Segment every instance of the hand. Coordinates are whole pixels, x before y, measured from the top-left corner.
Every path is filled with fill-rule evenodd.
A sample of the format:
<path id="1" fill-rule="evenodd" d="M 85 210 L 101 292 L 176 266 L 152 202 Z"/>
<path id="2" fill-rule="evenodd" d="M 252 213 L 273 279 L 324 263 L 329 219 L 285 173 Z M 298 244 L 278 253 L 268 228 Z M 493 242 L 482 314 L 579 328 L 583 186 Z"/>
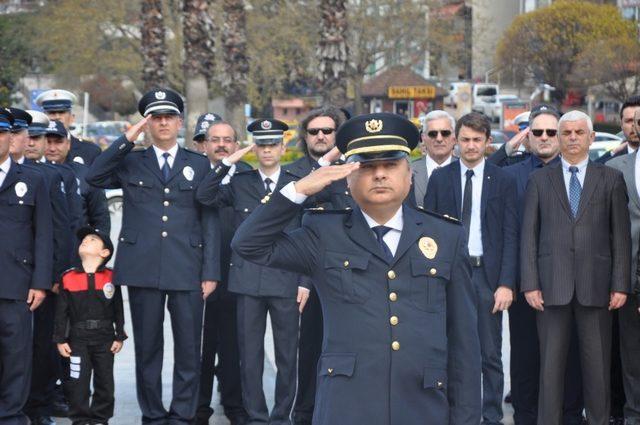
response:
<path id="1" fill-rule="evenodd" d="M 307 288 L 302 287 L 298 287 L 297 300 L 298 305 L 299 303 L 299 312 L 302 313 L 307 302 L 309 297 L 310 290 Z"/>
<path id="2" fill-rule="evenodd" d="M 204 300 L 206 300 L 208 296 L 216 290 L 218 283 L 217 281 L 203 281 L 201 284 L 203 299 Z"/>
<path id="3" fill-rule="evenodd" d="M 330 164 L 336 161 L 340 158 L 341 154 L 340 150 L 336 147 L 334 147 L 321 158 L 324 162 L 325 161 Z"/>
<path id="4" fill-rule="evenodd" d="M 60 284 L 58 283 L 54 283 L 51 290 L 54 294 L 59 294 L 60 288 Z"/>
<path id="5" fill-rule="evenodd" d="M 30 289 L 28 293 L 27 303 L 30 304 L 30 311 L 35 311 L 40 305 L 44 300 L 46 296 L 46 292 L 44 290 L 36 289 Z"/>
<path id="6" fill-rule="evenodd" d="M 256 144 L 252 143 L 248 145 L 248 146 L 238 150 L 225 158 L 226 162 L 231 163 L 229 164 L 234 164 L 241 160 L 242 157 L 250 151 L 252 150 L 255 145 Z"/>
<path id="7" fill-rule="evenodd" d="M 499 311 L 504 311 L 508 310 L 511 305 L 513 301 L 514 297 L 513 291 L 509 288 L 505 286 L 499 286 L 495 292 L 494 297 L 495 303 L 492 312 L 494 314 Z"/>
<path id="8" fill-rule="evenodd" d="M 519 132 L 515 135 L 508 141 L 507 141 L 505 146 L 505 150 L 508 156 L 510 156 L 517 151 L 520 146 L 526 139 L 529 133 L 529 126 Z"/>
<path id="9" fill-rule="evenodd" d="M 116 354 L 121 351 L 121 350 L 123 346 L 123 342 L 121 341 L 113 341 L 110 351 L 114 354 Z"/>
<path id="10" fill-rule="evenodd" d="M 126 139 L 130 142 L 135 142 L 140 134 L 143 132 L 144 127 L 147 123 L 151 115 L 148 115 L 134 125 L 131 126 L 125 133 Z"/>
<path id="11" fill-rule="evenodd" d="M 617 146 L 611 151 L 611 155 L 614 156 L 620 152 L 627 149 L 628 145 L 628 142 L 626 141 Z"/>
<path id="12" fill-rule="evenodd" d="M 532 291 L 525 292 L 525 297 L 529 305 L 533 308 L 540 311 L 544 311 L 544 305 L 543 307 L 544 301 L 540 290 L 534 290 Z"/>
<path id="13" fill-rule="evenodd" d="M 314 195 L 319 192 L 333 182 L 342 179 L 346 177 L 359 168 L 359 163 L 351 163 L 322 167 L 316 170 L 294 183 L 296 192 L 308 196 Z"/>
<path id="14" fill-rule="evenodd" d="M 625 303 L 627 299 L 627 295 L 626 293 L 618 292 L 611 292 L 610 297 L 609 310 L 613 310 L 621 308 Z"/>
<path id="15" fill-rule="evenodd" d="M 57 348 L 61 356 L 67 358 L 71 356 L 72 351 L 68 343 L 57 343 Z"/>

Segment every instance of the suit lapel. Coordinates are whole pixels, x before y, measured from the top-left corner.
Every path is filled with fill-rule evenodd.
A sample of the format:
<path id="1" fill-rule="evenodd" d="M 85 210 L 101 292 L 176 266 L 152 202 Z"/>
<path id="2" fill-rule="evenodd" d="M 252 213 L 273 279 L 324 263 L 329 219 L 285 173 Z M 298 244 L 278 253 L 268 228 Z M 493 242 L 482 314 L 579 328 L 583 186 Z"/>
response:
<path id="1" fill-rule="evenodd" d="M 416 202 L 423 201 L 418 199 L 419 195 L 420 196 L 424 197 L 428 183 L 427 170 L 426 164 L 426 160 L 423 156 L 415 165 L 413 171 L 413 179 L 415 187 L 414 192 L 416 196 Z"/>
<path id="2" fill-rule="evenodd" d="M 379 246 L 375 236 L 366 221 L 360 209 L 356 208 L 345 220 L 345 227 L 346 233 L 352 240 L 363 248 L 383 261 L 389 263 Z"/>
<path id="3" fill-rule="evenodd" d="M 640 209 L 640 198 L 638 195 L 638 189 L 636 186 L 635 165 L 637 153 L 636 150 L 633 154 L 623 157 L 624 164 L 623 167 L 623 174 L 629 189 L 628 194 L 630 198 L 635 204 L 638 209 Z"/>
<path id="4" fill-rule="evenodd" d="M 455 201 L 457 217 L 462 217 L 462 194 L 461 187 L 460 164 L 458 160 L 449 166 L 450 172 L 450 181 L 453 182 L 453 190 Z"/>
<path id="5" fill-rule="evenodd" d="M 556 164 L 548 166 L 551 168 L 549 174 L 550 181 L 552 186 L 562 205 L 566 213 L 572 218 L 573 218 L 568 199 L 566 187 L 564 181 L 562 166 L 560 162 Z"/>
<path id="6" fill-rule="evenodd" d="M 495 179 L 491 165 L 487 161 L 485 163 L 481 193 L 481 218 L 484 219 L 488 200 L 492 196 L 493 192 L 494 185 L 492 181 L 492 176 L 495 181 Z"/>
<path id="7" fill-rule="evenodd" d="M 586 168 L 584 183 L 581 193 L 579 206 L 577 215 L 576 216 L 576 221 L 578 221 L 584 212 L 600 181 L 601 169 L 602 165 L 593 163 L 590 160 Z"/>
<path id="8" fill-rule="evenodd" d="M 421 214 L 408 207 L 403 207 L 403 228 L 400 239 L 392 265 L 395 264 L 404 254 L 423 234 L 423 220 Z"/>
<path id="9" fill-rule="evenodd" d="M 150 147 L 145 150 L 144 157 L 144 163 L 147 168 L 164 184 L 164 179 L 153 147 Z"/>
<path id="10" fill-rule="evenodd" d="M 19 169 L 19 165 L 12 161 L 10 166 L 9 171 L 3 182 L 2 186 L 0 188 L 0 193 L 12 186 L 14 182 L 18 179 L 21 172 Z"/>

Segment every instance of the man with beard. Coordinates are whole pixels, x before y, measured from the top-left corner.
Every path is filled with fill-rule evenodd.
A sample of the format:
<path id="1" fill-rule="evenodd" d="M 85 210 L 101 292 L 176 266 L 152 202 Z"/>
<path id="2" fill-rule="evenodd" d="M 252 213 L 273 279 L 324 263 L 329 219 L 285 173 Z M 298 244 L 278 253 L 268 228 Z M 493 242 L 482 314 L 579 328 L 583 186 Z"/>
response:
<path id="1" fill-rule="evenodd" d="M 238 344 L 236 306 L 236 294 L 228 290 L 229 267 L 231 256 L 230 244 L 234 231 L 234 226 L 228 224 L 234 222 L 235 213 L 233 207 L 221 207 L 216 210 L 221 232 L 221 280 L 216 291 L 207 300 L 205 307 L 199 399 L 196 420 L 196 425 L 206 425 L 214 412 L 210 405 L 212 397 L 214 374 L 219 378 L 221 394 L 221 404 L 224 408 L 225 415 L 232 425 L 243 425 L 246 421 L 247 415 L 242 402 L 239 349 Z M 216 114 L 207 114 L 200 117 L 198 128 L 203 128 L 202 124 L 207 124 L 202 135 L 198 132 L 193 138 L 200 140 L 196 145 L 207 155 L 212 168 L 239 148 L 235 130 L 227 123 L 220 119 L 206 120 L 207 116 Z M 235 172 L 243 172 L 253 169 L 247 162 L 239 161 L 230 168 L 225 184 Z M 216 367 L 216 354 L 219 362 Z"/>
<path id="2" fill-rule="evenodd" d="M 640 144 L 640 140 L 634 124 L 634 116 L 636 111 L 640 109 L 640 96 L 633 96 L 624 101 L 620 111 L 621 128 L 625 139 L 624 142 L 614 149 L 606 153 L 596 160 L 597 162 L 604 163 L 615 157 L 633 153 L 637 150 Z"/>

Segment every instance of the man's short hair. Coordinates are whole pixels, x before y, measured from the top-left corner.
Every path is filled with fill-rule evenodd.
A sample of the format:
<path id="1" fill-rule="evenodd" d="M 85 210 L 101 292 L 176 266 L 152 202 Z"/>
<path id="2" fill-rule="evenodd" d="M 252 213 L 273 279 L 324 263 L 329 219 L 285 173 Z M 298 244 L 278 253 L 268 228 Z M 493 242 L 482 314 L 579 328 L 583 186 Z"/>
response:
<path id="1" fill-rule="evenodd" d="M 620 109 L 620 119 L 622 119 L 624 110 L 625 109 L 629 107 L 640 107 L 640 96 L 636 95 L 637 96 L 632 96 L 626 99 Z"/>
<path id="2" fill-rule="evenodd" d="M 573 110 L 564 114 L 560 119 L 558 123 L 558 128 L 560 128 L 563 122 L 572 122 L 586 120 L 589 131 L 593 131 L 593 124 L 591 118 L 585 113 L 579 110 Z"/>
<path id="3" fill-rule="evenodd" d="M 458 137 L 460 130 L 463 126 L 471 129 L 476 131 L 484 133 L 487 139 L 491 136 L 491 124 L 489 118 L 485 115 L 481 113 L 475 112 L 471 112 L 461 117 L 456 124 L 455 131 L 456 138 Z"/>
<path id="4" fill-rule="evenodd" d="M 314 119 L 320 117 L 330 117 L 334 122 L 336 131 L 342 123 L 342 114 L 341 110 L 333 106 L 325 106 L 310 111 L 300 123 L 298 127 L 298 142 L 305 155 L 308 155 L 308 149 L 306 145 L 305 137 L 307 133 L 306 131 L 310 122 Z"/>
<path id="5" fill-rule="evenodd" d="M 450 122 L 452 130 L 455 128 L 456 124 L 454 117 L 450 115 L 450 114 L 443 110 L 433 110 L 427 114 L 424 118 L 423 125 L 423 131 L 427 131 L 428 122 L 440 119 L 448 119 Z"/>

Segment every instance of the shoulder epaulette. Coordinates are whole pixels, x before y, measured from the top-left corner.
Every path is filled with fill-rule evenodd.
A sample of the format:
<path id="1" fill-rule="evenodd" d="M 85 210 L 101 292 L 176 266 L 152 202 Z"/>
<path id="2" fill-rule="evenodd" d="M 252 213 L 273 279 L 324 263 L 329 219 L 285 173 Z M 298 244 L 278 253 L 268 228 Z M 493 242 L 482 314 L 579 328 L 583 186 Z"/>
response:
<path id="1" fill-rule="evenodd" d="M 304 209 L 305 214 L 306 213 L 315 214 L 345 214 L 349 213 L 353 210 L 349 207 L 342 209 L 325 209 L 322 207 L 314 207 L 312 208 L 308 208 Z"/>
<path id="2" fill-rule="evenodd" d="M 302 177 L 297 174 L 294 173 L 287 169 L 283 169 L 283 170 L 285 173 L 290 175 L 299 179 L 302 178 Z"/>
<path id="3" fill-rule="evenodd" d="M 204 155 L 201 153 L 193 150 L 187 147 L 183 147 L 182 149 L 188 153 L 195 155 L 199 157 L 203 157 L 206 158 L 206 155 Z"/>
<path id="4" fill-rule="evenodd" d="M 419 211 L 431 216 L 450 222 L 455 224 L 462 225 L 461 221 L 454 217 L 452 217 L 446 214 L 442 215 L 432 211 L 427 210 L 420 206 L 417 207 L 418 211 Z"/>

